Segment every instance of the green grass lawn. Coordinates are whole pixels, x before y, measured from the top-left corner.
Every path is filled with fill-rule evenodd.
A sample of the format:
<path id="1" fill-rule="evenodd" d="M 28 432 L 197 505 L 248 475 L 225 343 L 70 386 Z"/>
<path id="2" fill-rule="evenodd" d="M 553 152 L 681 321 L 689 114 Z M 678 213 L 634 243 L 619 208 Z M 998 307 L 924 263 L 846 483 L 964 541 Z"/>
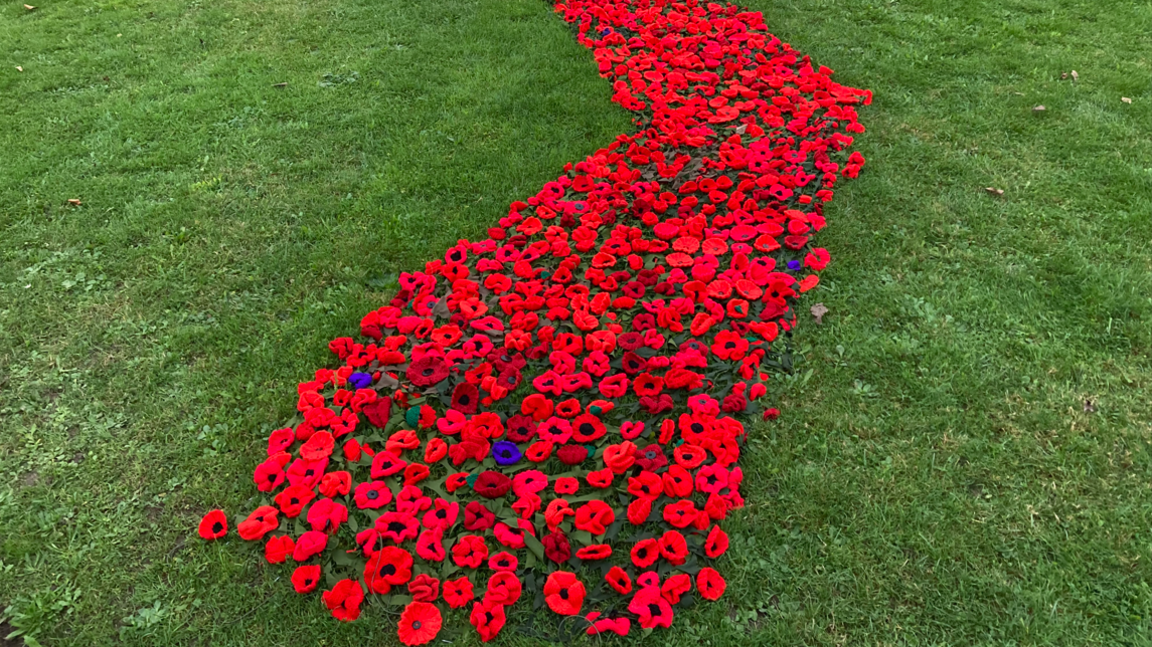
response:
<path id="1" fill-rule="evenodd" d="M 462 237 L 478 237 L 507 207 L 631 125 L 584 49 L 540 0 L 444 0 L 428 3 L 51 0 L 29 12 L 16 0 L 0 5 L 0 572 L 0 630 L 22 629 L 46 645 L 352 645 L 393 643 L 394 619 L 371 605 L 357 624 L 337 624 L 314 597 L 293 594 L 285 567 L 268 567 L 240 542 L 201 543 L 193 529 L 207 507 L 243 508 L 267 433 L 293 411 L 296 383 L 327 361 L 326 341 L 356 331 L 360 315 L 379 304 L 391 273 L 417 266 Z M 777 388 L 785 416 L 757 429 L 742 461 L 749 504 L 731 521 L 725 599 L 693 608 L 643 643 L 681 645 L 1139 645 L 1152 643 L 1152 106 L 1148 3 L 1090 0 L 755 0 L 774 33 L 838 72 L 839 82 L 875 91 L 858 145 L 870 163 L 833 201 L 821 240 L 836 259 L 808 300 L 828 305 L 823 326 L 808 319 L 798 333 L 806 361 Z M 501 644 L 530 644 L 559 635 L 550 620 L 529 634 L 506 631 Z"/>

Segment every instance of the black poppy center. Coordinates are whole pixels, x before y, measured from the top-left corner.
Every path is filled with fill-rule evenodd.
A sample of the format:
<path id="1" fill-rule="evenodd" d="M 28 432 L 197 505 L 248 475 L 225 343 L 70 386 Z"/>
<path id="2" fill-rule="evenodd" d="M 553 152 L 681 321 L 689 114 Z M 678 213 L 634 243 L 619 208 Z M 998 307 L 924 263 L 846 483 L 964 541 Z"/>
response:
<path id="1" fill-rule="evenodd" d="M 657 604 L 649 604 L 648 608 L 650 615 L 654 616 L 660 616 L 662 613 L 660 606 Z"/>
<path id="2" fill-rule="evenodd" d="M 376 490 L 371 490 L 365 495 L 367 499 L 372 500 L 376 500 L 379 496 L 379 492 Z"/>
<path id="3" fill-rule="evenodd" d="M 649 451 L 645 452 L 645 457 L 650 460 L 656 459 L 657 453 L 655 450 L 647 450 Z"/>
<path id="4" fill-rule="evenodd" d="M 429 377 L 434 373 L 434 369 L 430 368 L 426 368 L 422 370 L 421 375 L 424 377 Z"/>
<path id="5" fill-rule="evenodd" d="M 587 435 L 593 434 L 595 431 L 594 425 L 588 422 L 585 422 L 580 425 L 579 429 L 582 434 Z"/>
<path id="6" fill-rule="evenodd" d="M 732 341 L 728 341 L 725 345 L 726 350 L 727 349 L 731 349 L 736 347 L 736 343 Z"/>
<path id="7" fill-rule="evenodd" d="M 383 576 L 389 576 L 394 575 L 396 571 L 396 567 L 392 564 L 386 564 L 379 569 L 379 573 Z"/>
<path id="8" fill-rule="evenodd" d="M 417 630 L 421 629 L 422 625 L 421 621 L 417 620 L 412 623 L 412 628 L 413 630 Z"/>
<path id="9" fill-rule="evenodd" d="M 388 524 L 388 531 L 393 532 L 400 532 L 405 530 L 406 526 L 403 522 L 393 521 Z"/>
<path id="10" fill-rule="evenodd" d="M 494 620 L 494 615 L 490 612 L 486 612 L 485 615 L 485 624 L 489 624 L 490 623 Z"/>
<path id="11" fill-rule="evenodd" d="M 566 589 L 562 589 L 559 593 L 560 598 L 564 600 L 568 600 L 569 596 L 568 590 Z"/>
<path id="12" fill-rule="evenodd" d="M 698 422 L 693 422 L 690 426 L 693 432 L 698 433 L 702 433 L 704 429 L 703 425 Z"/>
<path id="13" fill-rule="evenodd" d="M 470 401 L 470 396 L 467 394 L 462 394 L 458 397 L 460 404 L 464 405 L 468 405 Z"/>
<path id="14" fill-rule="evenodd" d="M 447 514 L 447 510 L 441 509 L 436 511 L 436 515 L 437 517 L 442 519 L 446 518 Z"/>
<path id="15" fill-rule="evenodd" d="M 223 524 L 218 521 L 213 524 L 212 529 L 213 534 L 221 532 L 223 529 Z"/>

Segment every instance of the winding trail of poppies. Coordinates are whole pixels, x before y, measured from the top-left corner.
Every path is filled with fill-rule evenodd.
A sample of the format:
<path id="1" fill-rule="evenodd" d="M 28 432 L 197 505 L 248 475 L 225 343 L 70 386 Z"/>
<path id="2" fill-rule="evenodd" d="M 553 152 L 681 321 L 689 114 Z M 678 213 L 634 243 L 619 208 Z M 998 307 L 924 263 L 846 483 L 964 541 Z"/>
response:
<path id="1" fill-rule="evenodd" d="M 862 131 L 854 106 L 870 103 L 871 93 L 833 83 L 831 73 L 766 32 L 762 16 L 727 5 L 693 2 L 579 0 L 555 5 L 611 84 L 612 100 L 635 113 L 638 129 L 563 170 L 564 174 L 509 210 L 481 242 L 462 240 L 422 270 L 403 274 L 393 301 L 363 317 L 359 338 L 338 338 L 329 345 L 339 362 L 298 386 L 298 418 L 269 437 L 268 458 L 255 469 L 256 509 L 236 525 L 241 539 L 262 542 L 269 563 L 294 562 L 291 582 L 301 595 L 322 589 L 321 600 L 337 619 L 354 621 L 367 594 L 404 609 L 397 632 L 405 645 L 430 642 L 449 618 L 466 616 L 485 642 L 497 636 L 512 615 L 543 607 L 563 616 L 581 616 L 589 634 L 671 625 L 676 607 L 698 597 L 714 601 L 724 593 L 725 517 L 744 503 L 738 461 L 750 420 L 775 417 L 766 383 L 779 364 L 779 337 L 793 330 L 799 295 L 816 287 L 830 254 L 813 243 L 838 180 L 857 176 L 864 158 L 845 150 Z M 228 534 L 228 516 L 217 509 L 204 517 L 199 533 L 212 540 Z"/>

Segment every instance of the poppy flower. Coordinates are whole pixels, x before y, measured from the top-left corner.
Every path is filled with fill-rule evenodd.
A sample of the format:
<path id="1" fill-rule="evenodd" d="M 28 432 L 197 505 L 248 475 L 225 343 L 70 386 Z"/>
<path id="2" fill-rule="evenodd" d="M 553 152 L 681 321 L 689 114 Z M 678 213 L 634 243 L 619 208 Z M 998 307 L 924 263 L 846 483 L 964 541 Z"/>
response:
<path id="1" fill-rule="evenodd" d="M 270 537 L 265 546 L 265 554 L 266 560 L 270 563 L 283 563 L 293 552 L 295 547 L 295 543 L 291 536 L 285 535 Z"/>
<path id="2" fill-rule="evenodd" d="M 631 549 L 631 559 L 634 565 L 640 568 L 646 568 L 652 565 L 661 555 L 659 543 L 655 538 L 648 538 L 637 542 Z"/>
<path id="3" fill-rule="evenodd" d="M 606 559 L 611 556 L 613 551 L 610 545 L 606 544 L 597 544 L 584 547 L 577 550 L 576 555 L 579 559 L 586 561 L 594 561 Z"/>
<path id="4" fill-rule="evenodd" d="M 381 537 L 388 539 L 397 544 L 402 543 L 407 540 L 416 538 L 420 525 L 415 516 L 399 512 L 384 512 L 377 518 L 374 524 L 375 529 L 379 532 Z"/>
<path id="5" fill-rule="evenodd" d="M 480 496 L 491 499 L 503 497 L 512 487 L 512 480 L 504 474 L 489 470 L 480 474 L 472 487 Z"/>
<path id="6" fill-rule="evenodd" d="M 346 507 L 327 498 L 321 498 L 309 508 L 307 520 L 312 530 L 327 532 L 333 535 L 338 529 L 340 524 L 348 520 L 348 513 Z"/>
<path id="7" fill-rule="evenodd" d="M 628 608 L 631 612 L 637 615 L 640 626 L 644 629 L 651 629 L 659 626 L 667 628 L 671 626 L 674 614 L 671 606 L 663 596 L 659 587 L 645 587 L 633 596 Z"/>
<path id="8" fill-rule="evenodd" d="M 516 444 L 508 441 L 497 441 L 492 448 L 492 457 L 498 465 L 504 466 L 513 465 L 518 462 L 522 458 L 522 454 Z"/>
<path id="9" fill-rule="evenodd" d="M 227 534 L 227 518 L 224 512 L 219 509 L 215 509 L 204 515 L 199 524 L 198 531 L 200 537 L 206 540 L 213 540 L 221 538 Z"/>
<path id="10" fill-rule="evenodd" d="M 630 524 L 638 526 L 646 522 L 651 514 L 653 498 L 637 498 L 628 505 L 627 512 L 627 517 Z"/>
<path id="11" fill-rule="evenodd" d="M 492 527 L 495 523 L 495 515 L 486 507 L 478 501 L 470 501 L 465 508 L 465 514 L 464 525 L 465 529 L 472 531 L 483 531 Z"/>
<path id="12" fill-rule="evenodd" d="M 489 552 L 484 540 L 480 537 L 475 535 L 464 535 L 459 538 L 452 548 L 453 562 L 459 567 L 478 568 L 487 559 Z"/>
<path id="13" fill-rule="evenodd" d="M 573 420 L 571 425 L 572 433 L 572 439 L 579 443 L 590 443 L 604 436 L 607 430 L 604 424 L 597 417 L 590 414 L 583 414 L 578 416 Z"/>
<path id="14" fill-rule="evenodd" d="M 270 458 L 258 465 L 253 474 L 253 480 L 257 486 L 257 489 L 262 492 L 271 492 L 282 484 L 286 477 L 280 462 L 273 458 Z"/>
<path id="15" fill-rule="evenodd" d="M 663 520 L 676 528 L 683 529 L 694 522 L 697 516 L 697 510 L 694 503 L 691 499 L 683 499 L 665 506 L 663 510 Z"/>
<path id="16" fill-rule="evenodd" d="M 678 566 L 685 562 L 689 554 L 689 549 L 685 538 L 678 532 L 673 529 L 664 533 L 659 540 L 659 548 L 661 555 L 673 565 Z"/>
<path id="17" fill-rule="evenodd" d="M 519 414 L 509 417 L 506 424 L 506 433 L 508 440 L 517 443 L 525 443 L 531 441 L 536 435 L 537 426 L 532 417 L 526 415 Z"/>
<path id="18" fill-rule="evenodd" d="M 586 634 L 592 636 L 610 632 L 615 633 L 621 636 L 627 636 L 631 627 L 631 620 L 625 617 L 609 618 L 602 618 L 600 612 L 593 612 L 584 617 L 590 625 L 586 630 Z"/>
<path id="19" fill-rule="evenodd" d="M 449 369 L 447 363 L 443 358 L 430 355 L 426 355 L 410 363 L 405 375 L 408 381 L 418 387 L 424 387 L 433 386 L 448 377 Z"/>
<path id="20" fill-rule="evenodd" d="M 420 574 L 410 580 L 407 586 L 409 592 L 417 602 L 434 602 L 439 596 L 440 580 L 427 574 Z"/>
<path id="21" fill-rule="evenodd" d="M 294 560 L 298 562 L 306 561 L 326 548 L 329 535 L 324 532 L 310 530 L 303 533 L 296 541 L 292 555 Z"/>
<path id="22" fill-rule="evenodd" d="M 544 547 L 546 557 L 550 560 L 558 564 L 566 562 L 571 558 L 571 548 L 570 543 L 566 535 L 557 531 L 553 531 L 544 537 L 541 541 Z"/>
<path id="23" fill-rule="evenodd" d="M 394 546 L 386 546 L 374 554 L 366 563 L 363 574 L 364 580 L 368 587 L 369 591 L 379 594 L 386 594 L 390 592 L 392 586 L 404 584 L 411 579 L 413 559 L 407 551 Z"/>
<path id="24" fill-rule="evenodd" d="M 608 446 L 605 450 L 602 458 L 606 466 L 611 469 L 614 474 L 622 474 L 630 468 L 635 462 L 636 458 L 635 456 L 636 446 L 628 440 L 622 443 Z"/>
<path id="25" fill-rule="evenodd" d="M 249 541 L 261 539 L 264 535 L 273 530 L 279 525 L 278 518 L 279 510 L 272 506 L 260 506 L 243 521 L 238 524 L 237 529 L 242 539 Z"/>
<path id="26" fill-rule="evenodd" d="M 524 456 L 530 461 L 536 463 L 542 463 L 550 457 L 554 448 L 554 444 L 548 441 L 539 441 L 534 443 L 524 452 Z"/>
<path id="27" fill-rule="evenodd" d="M 709 600 L 717 600 L 724 592 L 726 588 L 726 582 L 714 568 L 706 567 L 701 569 L 697 575 L 696 581 L 697 587 L 702 597 Z"/>
<path id="28" fill-rule="evenodd" d="M 350 622 L 358 618 L 360 614 L 360 605 L 364 598 L 364 593 L 359 581 L 346 579 L 340 581 L 329 591 L 325 591 L 322 595 L 323 601 L 336 619 Z"/>
<path id="29" fill-rule="evenodd" d="M 467 473 L 456 473 L 447 477 L 445 481 L 445 487 L 449 493 L 453 493 L 458 489 L 466 485 L 469 474 Z"/>
<path id="30" fill-rule="evenodd" d="M 504 606 L 493 600 L 484 600 L 474 604 L 470 617 L 470 622 L 480 635 L 482 642 L 487 642 L 496 637 L 504 626 L 506 621 Z"/>
<path id="31" fill-rule="evenodd" d="M 512 571 L 498 571 L 489 578 L 486 593 L 486 598 L 503 605 L 508 606 L 513 604 L 521 597 L 522 586 L 520 581 Z"/>
<path id="32" fill-rule="evenodd" d="M 304 594 L 313 591 L 318 585 L 321 575 L 321 565 L 305 565 L 296 567 L 291 577 L 291 581 L 296 592 L 300 594 Z"/>
<path id="33" fill-rule="evenodd" d="M 370 475 L 372 479 L 381 479 L 401 472 L 407 467 L 408 463 L 402 459 L 388 451 L 379 451 L 373 458 Z"/>
<path id="34" fill-rule="evenodd" d="M 567 465 L 577 465 L 583 462 L 587 458 L 589 451 L 582 445 L 569 444 L 561 447 L 557 452 L 557 456 L 561 462 Z"/>
<path id="35" fill-rule="evenodd" d="M 349 493 L 351 486 L 351 474 L 346 471 L 328 472 L 322 477 L 319 488 L 320 495 L 331 498 L 346 495 Z"/>
<path id="36" fill-rule="evenodd" d="M 582 606 L 586 593 L 584 584 L 571 572 L 555 571 L 549 575 L 543 589 L 546 603 L 552 611 L 560 615 L 574 615 L 578 614 Z"/>
<path id="37" fill-rule="evenodd" d="M 498 541 L 506 547 L 514 549 L 525 548 L 524 529 L 521 527 L 513 528 L 502 522 L 497 522 L 494 527 L 493 531 Z M 522 525 L 526 523 L 523 519 L 518 521 Z"/>
<path id="38" fill-rule="evenodd" d="M 587 531 L 594 535 L 599 535 L 605 533 L 608 525 L 612 524 L 615 519 L 615 515 L 611 506 L 600 500 L 593 499 L 576 510 L 574 524 L 577 529 Z"/>
<path id="39" fill-rule="evenodd" d="M 443 535 L 443 530 L 438 529 L 427 529 L 421 532 L 416 543 L 416 551 L 418 556 L 425 560 L 433 562 L 440 562 L 444 560 L 447 555 L 442 543 Z"/>
<path id="40" fill-rule="evenodd" d="M 453 392 L 451 403 L 451 408 L 466 414 L 475 414 L 480 399 L 477 387 L 466 382 L 458 383 Z"/>
<path id="41" fill-rule="evenodd" d="M 725 553 L 729 545 L 729 539 L 727 534 L 721 529 L 719 525 L 715 525 L 706 538 L 704 546 L 706 555 L 710 558 L 714 559 L 719 557 Z"/>
<path id="42" fill-rule="evenodd" d="M 554 492 L 559 495 L 569 495 L 576 494 L 579 489 L 579 480 L 573 477 L 558 477 L 554 483 Z"/>
<path id="43" fill-rule="evenodd" d="M 632 582 L 626 571 L 618 566 L 614 566 L 605 574 L 605 580 L 609 586 L 621 594 L 629 594 L 632 590 Z"/>
<path id="44" fill-rule="evenodd" d="M 683 573 L 679 573 L 670 576 L 664 581 L 660 588 L 661 595 L 672 605 L 680 603 L 681 596 L 692 588 L 692 581 L 689 575 Z"/>
<path id="45" fill-rule="evenodd" d="M 684 444 L 677 447 L 674 451 L 674 458 L 677 464 L 686 469 L 691 470 L 697 468 L 706 459 L 707 455 L 704 449 L 695 445 L 689 444 Z"/>
<path id="46" fill-rule="evenodd" d="M 421 645 L 430 642 L 436 637 L 442 626 L 442 619 L 440 611 L 435 605 L 421 601 L 413 601 L 406 606 L 400 617 L 398 624 L 398 633 L 400 641 L 406 645 Z"/>
<path id="47" fill-rule="evenodd" d="M 446 603 L 452 608 L 460 608 L 472 600 L 474 596 L 472 583 L 467 576 L 463 576 L 454 580 L 445 580 L 443 583 L 443 597 Z"/>
<path id="48" fill-rule="evenodd" d="M 647 498 L 655 500 L 663 493 L 663 483 L 662 478 L 651 472 L 642 470 L 638 476 L 628 478 L 628 493 L 636 497 Z"/>
<path id="49" fill-rule="evenodd" d="M 360 509 L 377 509 L 386 505 L 392 501 L 393 496 L 391 491 L 382 481 L 367 481 L 359 484 L 355 490 L 354 499 L 356 506 Z"/>

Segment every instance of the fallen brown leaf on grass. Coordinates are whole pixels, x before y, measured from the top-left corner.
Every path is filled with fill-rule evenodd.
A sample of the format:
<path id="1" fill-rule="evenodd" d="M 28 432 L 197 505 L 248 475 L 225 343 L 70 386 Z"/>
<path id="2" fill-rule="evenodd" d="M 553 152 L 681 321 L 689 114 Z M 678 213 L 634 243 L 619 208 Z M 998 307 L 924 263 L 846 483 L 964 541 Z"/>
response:
<path id="1" fill-rule="evenodd" d="M 67 201 L 69 205 L 74 206 L 81 206 L 82 202 L 78 199 L 72 198 L 74 199 L 68 199 Z"/>
<path id="2" fill-rule="evenodd" d="M 997 197 L 1001 197 L 1005 194 L 1003 189 L 999 189 L 992 187 L 986 187 L 984 190 L 989 194 Z"/>
<path id="3" fill-rule="evenodd" d="M 1092 401 L 1086 399 L 1084 402 L 1083 411 L 1090 413 L 1095 411 L 1094 405 Z"/>
<path id="4" fill-rule="evenodd" d="M 1077 71 L 1073 70 L 1072 70 L 1070 74 L 1073 81 L 1076 82 L 1078 81 L 1078 75 Z"/>
<path id="5" fill-rule="evenodd" d="M 1127 104 L 1131 104 L 1132 103 L 1132 99 L 1127 97 L 1121 97 L 1121 101 Z"/>
<path id="6" fill-rule="evenodd" d="M 822 317 L 829 312 L 828 308 L 822 303 L 818 303 L 811 306 L 810 311 L 818 324 L 822 324 Z"/>
<path id="7" fill-rule="evenodd" d="M 22 66 L 16 65 L 15 68 L 18 72 L 23 72 L 23 70 Z"/>
<path id="8" fill-rule="evenodd" d="M 1046 111 L 1046 110 L 1045 106 L 1041 105 L 1037 105 L 1032 109 L 1033 113 L 1040 113 Z"/>
<path id="9" fill-rule="evenodd" d="M 32 11 L 36 9 L 36 7 L 31 5 L 25 4 L 22 6 L 28 11 Z"/>
<path id="10" fill-rule="evenodd" d="M 287 86 L 289 84 L 286 82 L 282 82 L 274 84 L 273 83 L 273 87 L 278 88 L 283 88 Z"/>

